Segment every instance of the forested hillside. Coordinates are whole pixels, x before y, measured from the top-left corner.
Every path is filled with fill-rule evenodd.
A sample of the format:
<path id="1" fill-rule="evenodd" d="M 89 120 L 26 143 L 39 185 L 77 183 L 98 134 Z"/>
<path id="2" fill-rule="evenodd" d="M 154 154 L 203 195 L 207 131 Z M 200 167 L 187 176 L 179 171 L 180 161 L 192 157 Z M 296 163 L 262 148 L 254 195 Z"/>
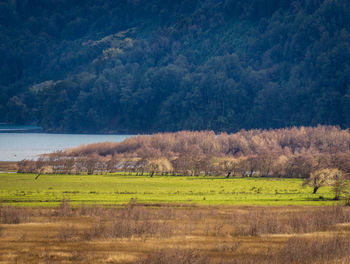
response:
<path id="1" fill-rule="evenodd" d="M 350 2 L 346 0 L 201 0 L 120 0 L 116 1 L 108 0 L 0 0 L 0 122 L 41 125 L 46 131 L 70 132 L 143 132 L 211 129 L 217 131 L 235 131 L 242 128 L 262 128 L 324 124 L 350 127 Z"/>

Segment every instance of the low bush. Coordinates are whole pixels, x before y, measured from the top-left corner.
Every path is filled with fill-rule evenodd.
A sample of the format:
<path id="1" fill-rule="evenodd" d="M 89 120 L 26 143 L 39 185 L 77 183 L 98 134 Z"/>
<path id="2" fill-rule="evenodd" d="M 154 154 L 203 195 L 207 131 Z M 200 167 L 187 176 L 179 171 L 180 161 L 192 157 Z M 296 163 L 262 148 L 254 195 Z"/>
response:
<path id="1" fill-rule="evenodd" d="M 11 206 L 1 206 L 0 204 L 0 223 L 3 224 L 18 224 L 24 222 L 28 222 L 30 219 L 31 214 L 30 213 L 29 209 L 13 207 Z"/>
<path id="2" fill-rule="evenodd" d="M 339 235 L 335 235 L 331 237 L 324 236 L 320 236 L 309 238 L 305 238 L 293 237 L 288 240 L 285 246 L 278 256 L 278 260 L 282 263 L 318 263 L 334 263 L 335 259 L 340 260 L 335 263 L 350 263 L 350 236 Z M 341 260 L 343 262 L 338 262 Z"/>
<path id="3" fill-rule="evenodd" d="M 315 208 L 295 213 L 286 213 L 282 214 L 279 212 L 270 212 L 263 209 L 251 210 L 244 216 L 237 218 L 238 225 L 234 234 L 242 236 L 257 236 L 263 234 L 269 234 L 286 233 L 290 234 L 295 233 L 306 233 L 320 231 L 324 231 L 328 228 L 336 224 L 341 223 L 350 222 L 350 211 L 341 206 L 332 206 L 334 207 Z"/>

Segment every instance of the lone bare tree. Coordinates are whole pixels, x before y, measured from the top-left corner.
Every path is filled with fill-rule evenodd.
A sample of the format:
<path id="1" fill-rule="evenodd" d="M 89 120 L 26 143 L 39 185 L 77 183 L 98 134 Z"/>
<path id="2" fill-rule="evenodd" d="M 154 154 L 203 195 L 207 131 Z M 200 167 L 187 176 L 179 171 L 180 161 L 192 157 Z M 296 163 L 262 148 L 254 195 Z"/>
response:
<path id="1" fill-rule="evenodd" d="M 328 169 L 323 169 L 315 171 L 316 172 L 311 173 L 309 177 L 304 180 L 303 186 L 308 185 L 313 187 L 313 194 L 316 194 L 317 191 L 320 187 L 325 186 L 333 186 L 334 190 L 336 194 L 335 198 L 339 199 L 339 192 L 341 193 L 340 189 L 343 189 L 342 183 L 344 178 L 342 173 L 339 169 L 333 168 L 330 169 L 326 168 Z"/>

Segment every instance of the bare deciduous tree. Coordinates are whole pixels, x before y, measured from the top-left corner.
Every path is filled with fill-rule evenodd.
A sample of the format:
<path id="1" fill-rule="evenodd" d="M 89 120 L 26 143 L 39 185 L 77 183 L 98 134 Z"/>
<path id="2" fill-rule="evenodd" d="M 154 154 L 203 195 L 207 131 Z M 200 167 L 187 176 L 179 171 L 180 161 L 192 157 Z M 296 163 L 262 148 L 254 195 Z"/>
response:
<path id="1" fill-rule="evenodd" d="M 318 170 L 310 174 L 310 177 L 306 178 L 305 182 L 304 180 L 304 185 L 308 185 L 313 187 L 313 194 L 316 194 L 317 191 L 320 187 L 325 186 L 329 186 L 331 185 L 338 190 L 334 191 L 336 192 L 336 198 L 341 188 L 340 183 L 343 179 L 342 173 L 340 170 L 332 168 L 333 169 L 324 169 Z M 337 186 L 339 187 L 334 187 Z M 339 195 L 338 198 L 339 200 Z"/>

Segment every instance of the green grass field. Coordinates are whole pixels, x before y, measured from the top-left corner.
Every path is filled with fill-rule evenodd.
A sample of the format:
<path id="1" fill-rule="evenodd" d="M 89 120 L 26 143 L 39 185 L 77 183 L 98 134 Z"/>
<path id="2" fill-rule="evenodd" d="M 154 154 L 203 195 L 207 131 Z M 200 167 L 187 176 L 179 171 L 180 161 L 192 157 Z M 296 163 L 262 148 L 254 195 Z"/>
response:
<path id="1" fill-rule="evenodd" d="M 243 178 L 223 179 L 224 178 L 157 176 L 152 178 L 143 176 L 103 175 L 42 175 L 35 181 L 35 174 L 11 174 L 1 173 L 0 178 L 0 204 L 39 206 L 51 206 L 59 204 L 63 198 L 68 199 L 73 204 L 123 204 L 135 198 L 139 203 L 191 203 L 209 205 L 229 204 L 237 205 L 330 205 L 334 203 L 331 199 L 333 195 L 330 187 L 321 187 L 317 194 L 313 195 L 311 187 L 302 187 L 302 179 Z"/>

